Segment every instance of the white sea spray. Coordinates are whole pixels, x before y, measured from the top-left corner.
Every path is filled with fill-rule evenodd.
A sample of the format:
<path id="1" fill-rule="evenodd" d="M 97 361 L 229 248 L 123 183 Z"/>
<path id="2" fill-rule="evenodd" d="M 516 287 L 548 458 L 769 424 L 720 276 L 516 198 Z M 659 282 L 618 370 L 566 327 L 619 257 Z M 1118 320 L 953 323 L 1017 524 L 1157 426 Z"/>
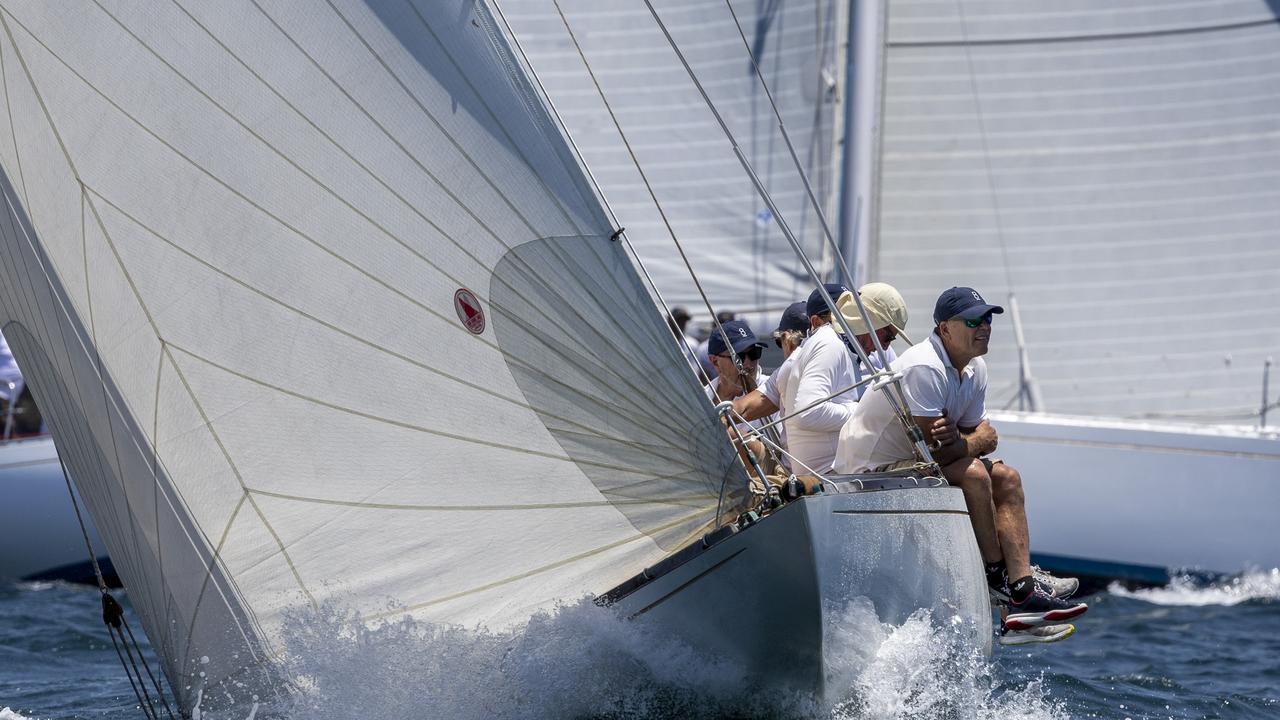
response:
<path id="1" fill-rule="evenodd" d="M 1267 570 L 1254 570 L 1229 578 L 1207 583 L 1190 574 L 1182 574 L 1174 577 L 1167 586 L 1135 590 L 1128 590 L 1115 583 L 1108 589 L 1111 594 L 1166 606 L 1232 606 L 1251 601 L 1280 600 L 1280 567 Z"/>
<path id="2" fill-rule="evenodd" d="M 935 619 L 929 611 L 919 610 L 899 626 L 879 623 L 869 603 L 864 606 L 851 605 L 839 620 L 829 625 L 826 653 L 828 666 L 846 674 L 847 690 L 828 715 L 834 720 L 852 720 L 866 718 L 902 720 L 962 719 L 999 720 L 1063 720 L 1069 716 L 1062 704 L 1052 701 L 1038 679 L 1011 687 L 1004 687 L 994 678 L 992 661 L 973 642 L 971 630 L 957 617 Z"/>
<path id="3" fill-rule="evenodd" d="M 766 689 L 733 664 L 700 656 L 681 641 L 645 624 L 626 620 L 585 600 L 537 615 L 519 630 L 498 631 L 437 625 L 406 619 L 366 623 L 355 613 L 333 606 L 291 614 L 285 629 L 286 669 L 297 685 L 290 717 L 334 717 L 336 707 L 362 718 L 447 717 L 461 719 L 747 717 L 790 718 L 989 718 L 1003 720 L 1057 720 L 1066 717 L 1035 680 L 1013 688 L 996 687 L 990 663 L 952 617 L 938 625 L 928 613 L 917 613 L 899 627 L 879 622 L 870 603 L 855 603 L 840 612 L 830 612 L 824 641 L 829 698 L 795 697 Z"/>

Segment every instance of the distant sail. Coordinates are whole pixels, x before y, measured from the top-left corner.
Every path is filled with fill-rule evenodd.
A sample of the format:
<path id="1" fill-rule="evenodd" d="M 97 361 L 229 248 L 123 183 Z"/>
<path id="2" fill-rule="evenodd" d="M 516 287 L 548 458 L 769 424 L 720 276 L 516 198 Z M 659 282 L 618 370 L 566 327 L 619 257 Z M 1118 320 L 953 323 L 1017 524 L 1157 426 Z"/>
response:
<path id="1" fill-rule="evenodd" d="M 991 302 L 1003 302 L 1012 283 L 1019 301 L 1031 362 L 1048 410 L 1061 413 L 1140 417 L 1149 415 L 1206 422 L 1256 424 L 1264 360 L 1280 351 L 1280 249 L 1276 229 L 1280 214 L 1280 32 L 1275 3 L 1248 0 L 1202 3 L 1155 0 L 1130 5 L 1097 0 L 1070 4 L 1041 0 L 1006 4 L 897 0 L 889 5 L 878 277 L 897 285 L 910 303 L 917 337 L 939 292 L 953 285 L 977 286 Z M 1016 394 L 1017 358 L 1007 314 L 999 319 L 989 361 L 992 377 L 1006 380 L 991 391 L 990 407 L 1000 407 Z"/>
<path id="2" fill-rule="evenodd" d="M 705 314 L 705 307 L 577 49 L 575 37 L 589 65 L 715 308 L 747 315 L 756 323 L 775 323 L 784 308 L 812 291 L 813 283 L 732 153 L 732 148 L 644 4 L 617 0 L 561 0 L 564 22 L 550 0 L 507 0 L 500 5 L 557 109 L 666 300 Z M 789 135 L 834 232 L 838 227 L 837 199 L 843 83 L 845 3 L 826 0 L 779 3 L 732 3 L 748 42 L 782 112 Z M 654 1 L 654 7 L 691 64 L 789 224 L 821 272 L 830 273 L 836 266 L 764 91 L 750 64 L 750 56 L 725 2 Z"/>
<path id="3" fill-rule="evenodd" d="M 283 609 L 333 599 L 373 617 L 403 614 L 444 622 L 506 624 L 559 600 L 605 590 L 706 530 L 725 482 L 732 493 L 746 483 L 722 430 L 580 169 L 486 7 L 468 0 L 315 4 L 240 2 L 154 4 L 5 2 L 0 47 L 7 112 L 0 115 L 0 160 L 7 218 L 0 224 L 0 320 L 184 707 L 255 693 L 268 684 Z"/>

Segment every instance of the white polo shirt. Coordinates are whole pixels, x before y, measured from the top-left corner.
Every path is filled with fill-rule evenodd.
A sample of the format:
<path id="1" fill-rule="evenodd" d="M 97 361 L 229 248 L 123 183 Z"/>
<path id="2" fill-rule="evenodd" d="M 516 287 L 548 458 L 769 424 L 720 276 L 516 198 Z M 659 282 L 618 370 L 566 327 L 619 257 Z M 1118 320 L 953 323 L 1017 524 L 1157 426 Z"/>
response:
<path id="1" fill-rule="evenodd" d="M 854 384 L 856 377 L 853 357 L 831 325 L 824 325 L 809 336 L 759 389 L 784 412 L 793 412 Z M 856 393 L 852 391 L 828 400 L 795 417 L 784 421 L 788 452 L 803 465 L 792 465 L 796 472 L 804 473 L 806 466 L 819 474 L 828 472 L 834 458 L 840 430 L 851 415 L 857 400 Z"/>
<path id="2" fill-rule="evenodd" d="M 972 359 L 962 372 L 952 366 L 939 336 L 932 332 L 927 340 L 911 347 L 891 364 L 891 369 L 903 373 L 901 383 L 911 415 L 923 417 L 941 417 L 944 411 L 961 427 L 975 427 L 986 418 L 985 399 L 987 376 L 985 361 L 980 357 Z M 867 471 L 884 465 L 914 458 L 912 443 L 893 412 L 892 406 L 883 391 L 877 390 L 868 393 L 856 406 L 856 410 L 839 434 L 839 449 L 834 465 L 834 471 L 844 474 Z"/>

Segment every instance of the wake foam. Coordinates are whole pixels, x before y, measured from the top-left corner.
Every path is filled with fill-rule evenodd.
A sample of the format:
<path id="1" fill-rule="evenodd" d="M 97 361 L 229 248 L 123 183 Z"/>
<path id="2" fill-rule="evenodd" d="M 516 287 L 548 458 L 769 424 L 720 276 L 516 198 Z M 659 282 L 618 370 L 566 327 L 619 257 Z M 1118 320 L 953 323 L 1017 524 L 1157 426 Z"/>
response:
<path id="1" fill-rule="evenodd" d="M 763 689 L 734 664 L 703 657 L 679 641 L 642 622 L 624 621 L 613 612 L 585 600 L 537 615 L 519 630 L 501 631 L 434 625 L 407 619 L 367 624 L 354 613 L 332 607 L 290 615 L 285 628 L 285 667 L 297 686 L 289 716 L 296 718 L 331 716 L 335 708 L 346 708 L 364 718 L 448 717 L 460 719 L 750 717 L 791 718 L 974 718 L 1008 720 L 1060 720 L 1067 715 L 1049 699 L 1037 680 L 1006 688 L 993 679 L 992 664 L 971 646 L 957 620 L 938 623 L 926 612 L 917 613 L 900 627 L 879 623 L 869 602 L 851 604 L 827 629 L 824 648 L 830 670 L 827 683 L 835 698 L 794 697 Z"/>
<path id="2" fill-rule="evenodd" d="M 973 643 L 972 632 L 957 616 L 936 623 L 929 611 L 917 611 L 900 627 L 879 623 L 870 604 L 854 604 L 846 610 L 843 619 L 828 628 L 828 666 L 847 671 L 848 691 L 827 715 L 834 720 L 852 720 L 856 718 L 898 719 L 969 718 L 988 720 L 1064 720 L 1069 716 L 1059 704 L 1050 700 L 1039 679 L 1005 687 L 995 677 L 995 667 Z M 842 657 L 831 658 L 832 651 Z"/>
<path id="3" fill-rule="evenodd" d="M 1112 585 L 1107 589 L 1113 595 L 1141 600 L 1153 604 L 1171 606 L 1207 606 L 1211 605 L 1230 606 L 1252 601 L 1269 601 L 1280 600 L 1280 567 L 1269 570 L 1248 572 L 1238 576 L 1208 583 L 1189 574 L 1177 575 L 1167 586 L 1129 591 L 1117 584 Z"/>
<path id="4" fill-rule="evenodd" d="M 34 720 L 14 711 L 13 711 L 7 706 L 0 709 L 0 720 Z"/>

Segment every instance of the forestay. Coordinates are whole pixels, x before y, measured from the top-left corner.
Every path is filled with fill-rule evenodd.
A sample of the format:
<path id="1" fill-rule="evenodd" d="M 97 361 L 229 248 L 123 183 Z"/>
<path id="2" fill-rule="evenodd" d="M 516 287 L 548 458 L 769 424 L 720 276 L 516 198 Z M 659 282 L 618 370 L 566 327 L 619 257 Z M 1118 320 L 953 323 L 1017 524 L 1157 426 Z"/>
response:
<path id="1" fill-rule="evenodd" d="M 541 0 L 505 0 L 499 5 L 556 107 L 666 301 L 706 312 L 645 182 L 646 178 L 716 310 L 733 310 L 769 328 L 787 305 L 808 296 L 814 285 L 731 150 L 731 146 L 644 3 L 615 0 Z M 833 227 L 839 218 L 835 212 L 842 85 L 843 4 L 824 0 L 777 3 L 753 3 L 719 0 L 696 2 L 654 0 L 652 4 L 710 96 L 792 230 L 821 273 L 830 273 L 836 264 L 766 94 L 750 63 L 753 55 L 781 111 L 803 169 Z M 645 176 L 638 171 L 622 141 L 630 142 Z M 744 45 L 734 14 L 748 40 Z M 613 109 L 621 134 L 609 114 Z"/>
<path id="2" fill-rule="evenodd" d="M 334 600 L 373 617 L 406 613 L 440 622 L 505 624 L 561 599 L 603 591 L 706 530 L 723 482 L 746 484 L 718 423 L 559 132 L 486 8 L 465 0 L 401 2 L 29 3 L 4 1 L 0 41 L 8 112 L 0 116 L 7 220 L 0 224 L 3 327 L 49 418 L 58 442 L 185 708 L 205 698 L 247 694 L 274 651 L 284 610 Z"/>

